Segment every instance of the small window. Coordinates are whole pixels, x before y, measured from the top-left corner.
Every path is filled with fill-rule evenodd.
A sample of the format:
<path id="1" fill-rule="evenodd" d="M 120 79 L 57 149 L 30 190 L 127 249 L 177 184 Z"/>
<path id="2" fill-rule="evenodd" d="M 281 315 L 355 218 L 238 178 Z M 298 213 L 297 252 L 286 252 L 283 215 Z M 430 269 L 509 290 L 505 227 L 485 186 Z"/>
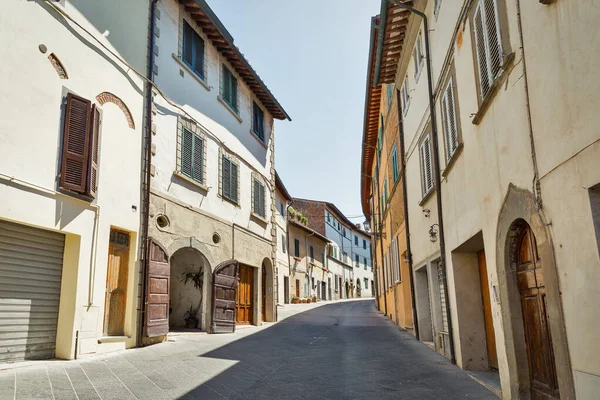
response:
<path id="1" fill-rule="evenodd" d="M 423 58 L 422 41 L 422 35 L 420 31 L 415 44 L 415 47 L 413 53 L 414 64 L 415 70 L 415 81 L 418 81 L 420 74 L 422 70 L 424 57 Z"/>
<path id="2" fill-rule="evenodd" d="M 363 239 L 363 249 L 366 249 L 366 241 L 367 240 Z"/>
<path id="3" fill-rule="evenodd" d="M 388 196 L 388 189 L 387 180 L 387 176 L 388 175 L 384 176 L 384 194 L 383 205 L 384 213 L 387 208 Z"/>
<path id="4" fill-rule="evenodd" d="M 378 135 L 377 156 L 377 170 L 379 170 L 380 163 L 381 153 L 383 146 L 384 123 L 383 115 L 381 113 L 380 118 L 380 123 Z"/>
<path id="5" fill-rule="evenodd" d="M 399 177 L 398 158 L 397 152 L 397 148 L 396 144 L 395 144 L 392 151 L 392 168 L 393 182 L 396 183 Z"/>
<path id="6" fill-rule="evenodd" d="M 402 106 L 403 112 L 405 115 L 409 108 L 410 104 L 409 89 L 408 80 L 408 76 L 406 75 L 403 83 L 401 91 L 402 99 Z"/>
<path id="7" fill-rule="evenodd" d="M 258 178 L 253 178 L 253 212 L 262 218 L 266 218 L 265 191 L 266 193 L 265 186 Z"/>
<path id="8" fill-rule="evenodd" d="M 282 249 L 282 251 L 285 255 L 286 251 L 286 240 L 285 235 L 282 234 L 281 237 Z"/>
<path id="9" fill-rule="evenodd" d="M 364 289 L 367 290 L 368 290 L 368 278 L 364 278 Z"/>
<path id="10" fill-rule="evenodd" d="M 359 267 L 360 265 L 359 255 L 355 255 L 355 259 L 356 267 Z"/>
<path id="11" fill-rule="evenodd" d="M 358 236 L 355 235 L 355 245 L 358 246 Z"/>
<path id="12" fill-rule="evenodd" d="M 183 23 L 183 35 L 182 58 L 185 64 L 195 73 L 201 78 L 204 79 L 204 42 L 198 34 L 188 22 L 184 20 Z"/>
<path id="13" fill-rule="evenodd" d="M 300 257 L 300 243 L 298 239 L 294 239 L 294 256 L 298 258 Z"/>
<path id="14" fill-rule="evenodd" d="M 458 147 L 459 143 L 457 118 L 454 86 L 452 77 L 451 76 L 443 93 L 441 103 L 443 126 L 446 149 L 446 159 L 450 160 Z"/>
<path id="15" fill-rule="evenodd" d="M 474 28 L 475 44 L 479 76 L 480 90 L 480 96 L 481 100 L 485 99 L 493 83 L 499 76 L 502 70 L 503 64 L 503 52 L 498 10 L 497 0 L 478 0 L 474 15 L 474 19 L 473 24 Z"/>
<path id="16" fill-rule="evenodd" d="M 342 228 L 343 234 L 343 236 L 346 237 L 346 231 L 345 227 Z"/>
<path id="17" fill-rule="evenodd" d="M 422 191 L 423 196 L 427 195 L 431 191 L 433 187 L 433 170 L 431 152 L 431 148 L 430 137 L 428 133 L 422 141 L 420 145 L 420 159 L 421 169 Z"/>
<path id="18" fill-rule="evenodd" d="M 222 187 L 222 197 L 238 205 L 238 165 L 226 156 L 226 155 L 222 155 L 221 181 Z"/>
<path id="19" fill-rule="evenodd" d="M 368 264 L 367 259 L 366 257 L 362 257 L 364 258 L 364 269 L 367 270 Z"/>
<path id="20" fill-rule="evenodd" d="M 311 262 L 314 262 L 314 249 L 312 245 L 309 247 L 310 257 Z"/>
<path id="21" fill-rule="evenodd" d="M 284 215 L 284 205 L 282 201 L 280 204 L 280 213 L 283 217 Z"/>
<path id="22" fill-rule="evenodd" d="M 223 100 L 237 113 L 239 113 L 238 108 L 238 90 L 237 79 L 229 69 L 223 64 L 222 67 L 222 76 L 221 95 Z"/>
<path id="23" fill-rule="evenodd" d="M 199 183 L 203 184 L 204 176 L 203 172 L 204 164 L 204 139 L 186 127 L 182 127 L 180 153 L 180 172 L 184 175 Z"/>
<path id="24" fill-rule="evenodd" d="M 387 87 L 387 98 L 388 108 L 391 106 L 393 97 L 393 91 L 394 85 L 392 84 L 388 84 Z"/>
<path id="25" fill-rule="evenodd" d="M 261 141 L 265 142 L 264 131 L 264 112 L 256 102 L 253 102 L 253 126 L 252 131 Z"/>

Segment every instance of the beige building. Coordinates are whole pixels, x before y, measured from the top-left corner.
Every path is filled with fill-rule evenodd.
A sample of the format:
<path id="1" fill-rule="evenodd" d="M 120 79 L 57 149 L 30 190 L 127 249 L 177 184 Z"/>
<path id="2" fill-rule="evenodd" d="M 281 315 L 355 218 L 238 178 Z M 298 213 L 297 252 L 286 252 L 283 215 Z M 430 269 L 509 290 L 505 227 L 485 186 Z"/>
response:
<path id="1" fill-rule="evenodd" d="M 452 2 L 416 0 L 411 3 L 428 17 L 430 30 L 426 31 L 421 18 L 388 1 L 383 0 L 374 85 L 394 85 L 400 92 L 405 151 L 407 198 L 418 326 L 421 340 L 433 342 L 436 348 L 464 369 L 498 371 L 504 399 L 529 398 L 593 399 L 600 390 L 600 357 L 595 344 L 600 328 L 600 314 L 597 305 L 600 294 L 600 200 L 600 142 L 597 128 L 599 79 L 593 65 L 600 42 L 596 27 L 600 21 L 600 10 L 593 0 L 572 1 L 470 0 Z M 437 118 L 437 143 L 430 114 L 425 34 L 430 40 L 433 93 Z M 445 242 L 445 255 L 440 253 L 441 234 Z"/>
<path id="2" fill-rule="evenodd" d="M 276 304 L 289 304 L 292 296 L 290 289 L 290 281 L 292 273 L 290 268 L 291 258 L 289 250 L 288 235 L 289 230 L 288 219 L 288 207 L 292 198 L 276 171 L 275 178 L 275 206 L 276 219 L 275 217 L 276 230 L 277 258 L 276 256 L 277 294 Z"/>

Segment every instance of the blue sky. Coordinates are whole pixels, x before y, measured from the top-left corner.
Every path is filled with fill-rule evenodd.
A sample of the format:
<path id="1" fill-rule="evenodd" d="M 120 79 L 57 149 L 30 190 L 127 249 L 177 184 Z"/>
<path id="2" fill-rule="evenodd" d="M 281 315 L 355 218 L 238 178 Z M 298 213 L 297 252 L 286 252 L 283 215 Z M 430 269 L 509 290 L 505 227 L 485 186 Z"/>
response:
<path id="1" fill-rule="evenodd" d="M 236 44 L 290 116 L 292 121 L 277 121 L 275 127 L 276 168 L 292 196 L 333 202 L 349 217 L 362 215 L 360 203 L 360 162 L 369 38 L 370 17 L 379 13 L 380 0 L 207 0 L 210 6 L 234 38 Z M 355 222 L 362 222 L 364 218 L 350 218 Z"/>

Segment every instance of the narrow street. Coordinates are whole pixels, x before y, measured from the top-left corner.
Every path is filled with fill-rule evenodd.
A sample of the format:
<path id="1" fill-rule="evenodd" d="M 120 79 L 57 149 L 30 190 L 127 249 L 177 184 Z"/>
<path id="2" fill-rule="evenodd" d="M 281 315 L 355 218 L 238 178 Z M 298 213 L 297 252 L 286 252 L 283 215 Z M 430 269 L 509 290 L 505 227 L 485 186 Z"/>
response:
<path id="1" fill-rule="evenodd" d="M 239 329 L 232 335 L 189 335 L 175 336 L 165 343 L 76 361 L 51 361 L 0 371 L 0 400 L 11 399 L 239 399 L 496 399 L 495 395 L 473 380 L 462 370 L 405 332 L 401 331 L 377 312 L 373 300 L 359 300 L 326 304 L 300 313 L 295 312 L 306 309 L 305 305 L 287 305 L 279 309 L 280 317 L 290 316 L 282 321 L 263 328 L 250 327 Z"/>

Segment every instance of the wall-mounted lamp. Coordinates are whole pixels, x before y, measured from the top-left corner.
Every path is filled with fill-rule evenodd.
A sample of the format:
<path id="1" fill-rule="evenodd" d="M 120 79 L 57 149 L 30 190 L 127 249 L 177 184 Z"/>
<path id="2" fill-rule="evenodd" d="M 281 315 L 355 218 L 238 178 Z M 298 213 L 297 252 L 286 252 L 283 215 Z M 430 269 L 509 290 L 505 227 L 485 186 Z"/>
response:
<path id="1" fill-rule="evenodd" d="M 409 257 L 408 252 L 406 249 L 402 254 L 402 259 L 404 263 L 409 263 Z"/>
<path id="2" fill-rule="evenodd" d="M 434 224 L 430 227 L 429 232 L 430 240 L 433 244 L 434 243 L 437 241 L 439 226 L 438 224 Z"/>
<path id="3" fill-rule="evenodd" d="M 430 210 L 428 209 L 424 209 L 422 210 L 423 212 L 425 217 L 428 218 L 429 218 L 430 214 Z"/>
<path id="4" fill-rule="evenodd" d="M 370 222 L 367 220 L 366 219 L 363 223 L 364 230 L 367 232 L 371 231 L 370 230 Z"/>

